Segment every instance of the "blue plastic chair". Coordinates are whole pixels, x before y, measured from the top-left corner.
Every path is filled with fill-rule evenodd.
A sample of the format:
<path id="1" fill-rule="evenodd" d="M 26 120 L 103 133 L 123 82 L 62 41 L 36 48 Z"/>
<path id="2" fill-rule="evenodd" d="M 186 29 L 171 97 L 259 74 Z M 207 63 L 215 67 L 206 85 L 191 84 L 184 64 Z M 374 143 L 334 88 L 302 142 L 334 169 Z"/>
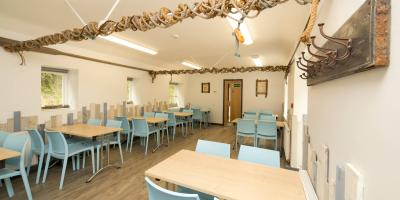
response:
<path id="1" fill-rule="evenodd" d="M 278 142 L 277 131 L 276 122 L 274 121 L 263 121 L 259 120 L 257 126 L 256 143 L 258 147 L 259 145 L 259 140 L 262 139 L 271 140 L 275 140 L 275 151 L 277 148 L 277 140 Z"/>
<path id="2" fill-rule="evenodd" d="M 201 153 L 205 153 L 205 154 L 217 156 L 226 158 L 230 158 L 230 144 L 228 144 L 217 142 L 202 140 L 198 140 L 195 151 Z"/>
<path id="3" fill-rule="evenodd" d="M 102 124 L 102 120 L 98 119 L 89 119 L 87 122 L 87 124 L 97 126 L 101 126 Z"/>
<path id="4" fill-rule="evenodd" d="M 11 178 L 17 176 L 21 176 L 23 181 L 24 186 L 27 194 L 27 198 L 30 200 L 32 199 L 32 196 L 28 178 L 25 169 L 25 157 L 26 149 L 28 145 L 29 141 L 29 136 L 26 134 L 22 135 L 18 134 L 9 134 L 5 139 L 3 145 L 4 148 L 16 151 L 20 153 L 20 156 L 18 157 L 8 159 L 4 162 L 6 163 L 6 168 L 0 169 L 0 180 L 4 180 L 7 190 L 8 194 L 10 198 L 15 195 L 12 187 Z M 8 168 L 11 165 L 12 169 Z"/>
<path id="5" fill-rule="evenodd" d="M 147 155 L 148 144 L 149 136 L 154 133 L 157 133 L 159 130 L 154 127 L 149 127 L 147 121 L 144 119 L 134 119 L 133 121 L 133 125 L 134 129 L 133 136 L 137 136 L 142 138 L 146 138 L 145 149 L 145 155 Z"/>
<path id="6" fill-rule="evenodd" d="M 244 112 L 243 116 L 243 120 L 244 119 L 256 120 L 257 118 L 257 113 L 255 112 Z"/>
<path id="7" fill-rule="evenodd" d="M 184 118 L 186 119 L 183 121 L 187 123 L 186 124 L 187 126 L 191 126 L 193 132 L 193 115 L 189 117 Z M 193 114 L 193 110 L 191 109 L 183 109 L 182 112 L 189 113 Z"/>
<path id="8" fill-rule="evenodd" d="M 128 151 L 128 146 L 129 148 L 131 153 L 132 149 L 131 137 L 132 135 L 132 130 L 131 126 L 127 117 L 115 117 L 115 119 L 122 122 L 122 127 L 123 131 L 121 133 L 125 135 L 126 135 L 127 139 L 126 151 Z"/>
<path id="9" fill-rule="evenodd" d="M 94 175 L 95 170 L 94 147 L 86 145 L 80 142 L 72 143 L 68 144 L 63 134 L 59 132 L 51 131 L 46 131 L 47 139 L 48 137 L 49 146 L 43 180 L 42 182 L 45 183 L 49 167 L 51 157 L 63 160 L 63 164 L 60 183 L 59 187 L 60 191 L 63 187 L 65 174 L 68 158 L 87 151 L 91 151 L 92 159 L 92 172 Z"/>
<path id="10" fill-rule="evenodd" d="M 165 189 L 159 186 L 152 182 L 149 178 L 145 177 L 145 181 L 147 186 L 148 192 L 148 199 L 151 200 L 200 200 L 199 196 L 196 194 L 187 194 L 175 192 Z"/>
<path id="11" fill-rule="evenodd" d="M 201 130 L 201 125 L 204 121 L 204 117 L 202 112 L 201 112 L 200 108 L 192 108 L 193 112 L 193 118 L 192 116 L 193 121 L 197 121 L 199 122 L 199 126 Z"/>
<path id="12" fill-rule="evenodd" d="M 238 144 L 239 137 L 250 137 L 254 138 L 254 146 L 256 146 L 256 129 L 255 120 L 244 119 L 240 119 L 237 124 L 236 135 L 236 141 L 235 145 Z"/>
<path id="13" fill-rule="evenodd" d="M 118 145 L 120 154 L 121 161 L 123 164 L 123 158 L 121 142 L 121 136 L 120 132 L 117 132 L 110 141 L 110 145 Z M 117 120 L 107 120 L 106 127 L 117 128 L 122 128 L 122 122 Z"/>
<path id="14" fill-rule="evenodd" d="M 0 131 L 0 147 L 4 145 L 3 144 L 5 140 L 10 133 L 6 132 Z"/>
<path id="15" fill-rule="evenodd" d="M 272 117 L 273 113 L 271 110 L 263 110 L 259 112 L 260 115 L 263 114 L 267 115 L 271 115 Z"/>
<path id="16" fill-rule="evenodd" d="M 28 176 L 29 174 L 32 161 L 33 154 L 38 155 L 38 167 L 37 171 L 36 184 L 40 183 L 39 182 L 42 169 L 42 167 L 44 159 L 44 155 L 48 153 L 48 148 L 49 148 L 48 144 L 44 144 L 44 143 L 43 139 L 41 135 L 38 131 L 37 129 L 29 129 L 28 132 L 31 139 L 31 150 L 28 161 Z"/>
<path id="17" fill-rule="evenodd" d="M 241 145 L 240 150 L 238 156 L 238 160 L 247 161 L 249 162 L 261 164 L 272 167 L 280 167 L 280 155 L 279 151 L 277 151 L 265 149 L 254 147 L 243 145 Z"/>
<path id="18" fill-rule="evenodd" d="M 162 135 L 161 143 L 163 143 L 164 134 L 166 131 L 167 139 L 168 144 L 169 142 L 169 138 L 168 123 L 169 115 L 166 113 L 156 113 L 155 116 L 155 118 L 162 118 L 167 119 L 167 122 L 165 123 L 159 124 L 159 129 Z"/>
<path id="19" fill-rule="evenodd" d="M 168 113 L 168 127 L 172 127 L 173 129 L 173 142 L 175 137 L 176 131 L 176 127 L 180 125 L 182 130 L 181 131 L 183 136 L 184 131 L 183 133 L 183 124 L 184 122 L 180 120 L 177 120 L 175 114 L 173 113 Z"/>
<path id="20" fill-rule="evenodd" d="M 259 120 L 270 121 L 276 121 L 276 118 L 272 115 L 261 113 L 259 116 Z"/>
<path id="21" fill-rule="evenodd" d="M 155 113 L 153 112 L 144 112 L 144 118 L 153 117 L 155 117 Z"/>

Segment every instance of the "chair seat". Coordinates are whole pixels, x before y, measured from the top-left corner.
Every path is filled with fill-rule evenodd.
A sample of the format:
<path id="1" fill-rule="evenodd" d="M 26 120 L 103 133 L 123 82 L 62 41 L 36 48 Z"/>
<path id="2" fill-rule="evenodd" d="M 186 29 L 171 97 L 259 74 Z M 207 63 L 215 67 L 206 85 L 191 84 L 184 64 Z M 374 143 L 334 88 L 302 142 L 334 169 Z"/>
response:
<path id="1" fill-rule="evenodd" d="M 177 187 L 177 192 L 181 193 L 190 194 L 198 194 L 198 195 L 200 199 L 201 200 L 214 200 L 214 196 L 204 193 L 194 190 L 184 187 L 180 186 Z"/>
<path id="2" fill-rule="evenodd" d="M 80 142 L 76 143 L 68 144 L 69 155 L 74 155 L 78 153 L 90 150 L 90 149 L 94 147 L 90 146 L 88 146 L 82 143 L 78 143 Z"/>
<path id="3" fill-rule="evenodd" d="M 278 137 L 276 135 L 272 136 L 271 135 L 267 135 L 257 134 L 257 137 L 261 137 L 267 139 L 275 139 Z"/>
<path id="4" fill-rule="evenodd" d="M 238 132 L 237 134 L 241 136 L 255 136 L 255 133 L 248 133 Z"/>
<path id="5" fill-rule="evenodd" d="M 12 170 L 8 168 L 4 168 L 0 169 L 0 179 L 3 179 L 12 177 L 20 175 L 20 172 L 15 170 Z"/>

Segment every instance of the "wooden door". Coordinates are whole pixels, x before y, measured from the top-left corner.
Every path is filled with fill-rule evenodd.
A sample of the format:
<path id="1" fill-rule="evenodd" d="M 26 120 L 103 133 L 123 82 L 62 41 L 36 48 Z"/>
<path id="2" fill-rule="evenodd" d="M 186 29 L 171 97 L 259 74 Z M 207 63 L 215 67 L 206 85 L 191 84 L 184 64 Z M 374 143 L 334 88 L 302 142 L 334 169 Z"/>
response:
<path id="1" fill-rule="evenodd" d="M 234 80 L 224 80 L 224 91 L 223 96 L 224 94 L 223 101 L 223 121 L 224 125 L 226 125 L 236 118 L 240 118 L 241 117 L 242 109 L 242 80 L 240 79 L 236 79 Z"/>

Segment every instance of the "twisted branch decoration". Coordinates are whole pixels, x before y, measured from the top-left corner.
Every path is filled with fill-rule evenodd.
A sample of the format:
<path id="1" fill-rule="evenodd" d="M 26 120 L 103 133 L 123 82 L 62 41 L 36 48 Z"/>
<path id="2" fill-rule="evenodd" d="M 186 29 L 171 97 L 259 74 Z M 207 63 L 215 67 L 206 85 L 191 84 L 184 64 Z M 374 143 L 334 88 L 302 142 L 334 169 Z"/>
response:
<path id="1" fill-rule="evenodd" d="M 157 75 L 165 75 L 170 74 L 168 75 L 191 74 L 197 74 L 212 73 L 216 74 L 221 73 L 241 73 L 258 71 L 265 72 L 284 72 L 286 71 L 288 67 L 283 65 L 279 65 L 277 66 L 273 66 L 251 67 L 229 67 L 219 68 L 217 67 L 207 68 L 188 70 L 169 70 L 153 71 L 149 71 L 150 77 L 151 75 L 153 82 Z"/>
<path id="2" fill-rule="evenodd" d="M 280 4 L 287 2 L 289 0 L 206 0 L 202 2 L 197 2 L 190 6 L 186 4 L 179 4 L 175 10 L 171 10 L 167 8 L 163 7 L 158 11 L 154 12 L 145 12 L 141 15 L 124 16 L 117 22 L 109 20 L 100 25 L 96 22 L 91 22 L 81 28 L 68 29 L 61 32 L 50 35 L 44 36 L 31 40 L 24 41 L 4 46 L 5 50 L 12 52 L 18 52 L 31 49 L 39 48 L 50 45 L 61 44 L 70 41 L 79 41 L 91 39 L 95 39 L 98 35 L 106 36 L 116 32 L 121 32 L 130 29 L 133 31 L 146 31 L 157 28 L 167 28 L 187 18 L 193 18 L 198 17 L 206 19 L 209 19 L 217 17 L 229 17 L 228 14 L 231 13 L 240 12 L 243 17 L 253 18 L 259 15 L 259 13 L 265 9 L 274 7 Z M 249 15 L 250 11 L 257 11 L 253 14 Z"/>

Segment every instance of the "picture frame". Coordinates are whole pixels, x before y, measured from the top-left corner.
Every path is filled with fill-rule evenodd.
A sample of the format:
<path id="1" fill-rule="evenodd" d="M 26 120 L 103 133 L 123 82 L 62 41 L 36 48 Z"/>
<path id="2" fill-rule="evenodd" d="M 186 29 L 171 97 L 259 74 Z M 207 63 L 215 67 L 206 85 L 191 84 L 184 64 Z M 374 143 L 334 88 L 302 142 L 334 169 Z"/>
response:
<path id="1" fill-rule="evenodd" d="M 210 82 L 205 82 L 201 84 L 201 93 L 210 93 Z"/>
<path id="2" fill-rule="evenodd" d="M 256 97 L 258 97 L 258 95 L 265 95 L 265 99 L 267 97 L 268 93 L 268 81 L 266 78 L 265 80 L 257 79 L 256 82 Z"/>

